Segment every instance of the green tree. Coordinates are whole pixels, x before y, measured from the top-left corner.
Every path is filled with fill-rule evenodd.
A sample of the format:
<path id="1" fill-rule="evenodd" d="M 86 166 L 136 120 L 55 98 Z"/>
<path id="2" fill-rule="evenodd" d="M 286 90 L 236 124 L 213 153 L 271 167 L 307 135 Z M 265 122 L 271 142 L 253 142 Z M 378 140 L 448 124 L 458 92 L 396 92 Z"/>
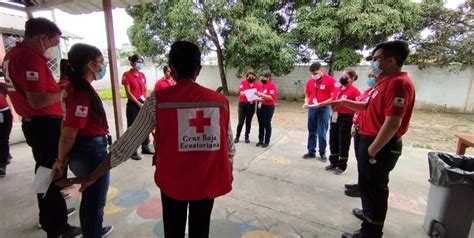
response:
<path id="1" fill-rule="evenodd" d="M 296 52 L 288 43 L 287 31 L 282 31 L 283 27 L 291 22 L 293 17 L 285 18 L 279 13 L 275 13 L 280 9 L 285 9 L 295 5 L 295 2 L 279 1 L 211 1 L 198 0 L 194 1 L 164 1 L 158 4 L 149 3 L 138 6 L 129 7 L 127 11 L 134 20 L 134 24 L 129 30 L 129 37 L 138 52 L 158 62 L 164 62 L 170 46 L 175 40 L 188 40 L 199 44 L 204 54 L 214 51 L 217 56 L 219 71 L 224 93 L 228 94 L 225 66 L 237 67 L 238 75 L 249 69 L 260 71 L 265 70 L 271 70 L 276 75 L 289 73 L 293 67 L 296 56 Z"/>
<path id="2" fill-rule="evenodd" d="M 351 65 L 354 65 L 360 62 L 363 56 L 360 51 L 370 49 L 378 43 L 385 41 L 390 37 L 402 33 L 419 25 L 420 5 L 409 0 L 352 0 L 350 1 L 333 1 L 319 2 L 298 8 L 297 15 L 298 24 L 292 31 L 293 41 L 300 45 L 300 56 L 303 61 L 307 61 L 313 52 L 320 60 L 326 62 L 329 66 L 329 74 L 332 75 L 334 70 L 341 70 Z"/>
<path id="3" fill-rule="evenodd" d="M 406 33 L 403 37 L 409 41 L 414 49 L 414 53 L 409 57 L 409 63 L 416 64 L 422 69 L 426 68 L 432 65 L 436 65 L 453 72 L 457 72 L 474 63 L 474 22 L 473 13 L 474 1 L 469 0 L 454 10 L 446 8 L 442 0 L 426 0 L 421 3 L 422 13 L 421 17 L 422 21 L 418 28 Z M 427 32 L 427 36 L 420 33 Z"/>

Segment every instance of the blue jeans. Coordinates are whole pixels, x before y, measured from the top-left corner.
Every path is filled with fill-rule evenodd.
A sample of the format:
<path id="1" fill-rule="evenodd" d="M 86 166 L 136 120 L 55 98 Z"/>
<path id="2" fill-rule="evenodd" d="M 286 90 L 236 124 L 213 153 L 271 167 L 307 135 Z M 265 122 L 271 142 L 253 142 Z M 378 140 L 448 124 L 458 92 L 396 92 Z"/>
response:
<path id="1" fill-rule="evenodd" d="M 268 144 L 270 141 L 271 136 L 272 132 L 271 121 L 275 110 L 275 106 L 273 105 L 261 105 L 261 106 L 257 111 L 257 115 L 259 126 L 259 132 L 258 136 L 259 142 Z"/>
<path id="2" fill-rule="evenodd" d="M 308 108 L 308 136 L 307 149 L 309 153 L 315 153 L 316 143 L 316 138 L 318 139 L 319 145 L 319 151 L 320 155 L 324 155 L 326 150 L 327 142 L 326 138 L 329 125 L 330 109 L 329 107 L 323 107 L 319 108 Z"/>
<path id="3" fill-rule="evenodd" d="M 84 238 L 98 238 L 102 237 L 102 227 L 104 211 L 109 183 L 110 172 L 108 172 L 101 177 L 92 185 L 83 192 L 80 207 L 80 222 Z M 79 177 L 88 175 L 94 171 L 102 161 L 106 159 L 107 155 L 107 140 L 105 136 L 90 137 L 78 136 L 74 145 L 69 155 L 69 165 L 72 172 Z"/>

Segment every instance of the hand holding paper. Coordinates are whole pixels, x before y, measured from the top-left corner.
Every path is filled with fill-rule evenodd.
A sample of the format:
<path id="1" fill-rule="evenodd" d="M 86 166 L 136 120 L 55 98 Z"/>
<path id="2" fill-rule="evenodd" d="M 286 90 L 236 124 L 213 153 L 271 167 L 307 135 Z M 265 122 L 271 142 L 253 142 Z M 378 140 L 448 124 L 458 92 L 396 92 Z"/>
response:
<path id="1" fill-rule="evenodd" d="M 244 91 L 246 97 L 249 102 L 254 101 L 258 99 L 258 96 L 256 95 L 257 89 L 253 88 L 254 89 L 249 89 Z"/>

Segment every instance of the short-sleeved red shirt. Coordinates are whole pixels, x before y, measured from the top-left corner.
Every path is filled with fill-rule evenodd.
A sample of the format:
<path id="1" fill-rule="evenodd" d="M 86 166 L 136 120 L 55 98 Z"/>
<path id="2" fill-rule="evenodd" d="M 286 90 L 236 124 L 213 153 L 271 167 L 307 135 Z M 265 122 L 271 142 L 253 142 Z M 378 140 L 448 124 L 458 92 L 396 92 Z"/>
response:
<path id="1" fill-rule="evenodd" d="M 319 103 L 325 101 L 330 98 L 331 98 L 331 93 L 333 93 L 335 89 L 335 84 L 336 82 L 333 77 L 330 76 L 326 74 L 322 74 L 324 75 L 318 80 L 312 78 L 308 79 L 305 92 L 309 99 L 308 104 L 312 104 Z"/>
<path id="2" fill-rule="evenodd" d="M 277 100 L 278 89 L 276 85 L 271 81 L 267 81 L 267 84 L 261 84 L 260 87 L 262 89 L 258 90 L 263 93 L 272 97 L 272 100 L 265 100 L 261 103 L 264 105 L 275 105 L 275 104 Z"/>
<path id="3" fill-rule="evenodd" d="M 91 108 L 89 96 L 87 92 L 81 91 L 76 91 L 73 87 L 68 87 L 66 92 L 67 94 L 65 99 L 66 109 L 66 114 L 63 123 L 63 127 L 75 128 L 79 129 L 78 134 L 80 136 L 93 136 L 106 135 L 108 132 L 108 125 L 106 116 L 104 111 L 103 113 L 104 117 L 103 120 L 97 120 L 92 117 L 91 112 Z M 103 111 L 103 107 L 101 104 L 100 106 Z"/>
<path id="4" fill-rule="evenodd" d="M 256 91 L 259 91 L 261 87 L 259 83 L 255 82 L 252 84 L 251 84 L 245 79 L 241 81 L 238 92 L 240 92 L 239 93 L 249 89 L 253 89 L 254 88 L 258 90 Z M 239 98 L 239 102 L 250 102 L 246 99 L 248 98 L 244 95 L 241 95 Z M 249 103 L 253 103 L 255 102 L 251 102 Z"/>
<path id="5" fill-rule="evenodd" d="M 138 72 L 136 75 L 134 70 L 130 68 L 130 70 L 124 73 L 122 79 L 122 85 L 129 85 L 131 94 L 138 100 L 143 102 L 145 100 L 146 96 L 146 79 L 145 75 L 141 72 Z"/>
<path id="6" fill-rule="evenodd" d="M 360 126 L 361 121 L 364 115 L 364 111 L 357 111 L 354 113 L 353 120 L 353 124 L 357 126 Z M 361 95 L 356 98 L 356 101 L 363 101 L 367 102 L 370 94 L 370 92 L 372 89 L 372 87 L 370 87 L 366 89 Z"/>
<path id="7" fill-rule="evenodd" d="M 26 97 L 26 92 L 40 92 L 57 93 L 61 90 L 48 67 L 48 59 L 38 52 L 26 46 L 21 43 L 17 43 L 6 55 L 4 59 L 3 66 L 4 73 L 9 95 L 11 99 L 13 106 L 18 114 L 23 117 L 44 116 L 52 115 L 59 116 L 63 115 L 60 101 L 51 105 L 37 109 L 32 108 L 29 104 Z"/>
<path id="8" fill-rule="evenodd" d="M 169 79 L 169 80 L 164 77 L 161 78 L 161 79 L 156 82 L 154 89 L 155 92 L 168 87 L 176 85 L 176 81 L 172 78 Z"/>
<path id="9" fill-rule="evenodd" d="M 8 107 L 8 104 L 6 100 L 7 92 L 7 85 L 5 83 L 1 82 L 0 83 L 0 110 L 4 109 Z"/>
<path id="10" fill-rule="evenodd" d="M 402 116 L 402 123 L 398 130 L 394 136 L 399 137 L 403 135 L 407 132 L 415 101 L 415 89 L 412 81 L 406 72 L 401 72 L 382 79 L 382 81 L 376 85 L 370 95 L 370 97 L 366 111 L 362 120 L 360 134 L 371 136 L 376 136 L 380 130 L 385 120 L 386 116 Z"/>
<path id="11" fill-rule="evenodd" d="M 360 92 L 355 86 L 351 85 L 349 85 L 349 86 L 343 89 L 342 86 L 338 87 L 335 88 L 335 91 L 333 97 L 334 100 L 343 99 L 356 100 L 356 98 L 360 96 Z M 347 114 L 354 113 L 354 110 L 348 108 L 344 106 L 340 106 L 335 109 L 336 112 L 343 114 Z"/>

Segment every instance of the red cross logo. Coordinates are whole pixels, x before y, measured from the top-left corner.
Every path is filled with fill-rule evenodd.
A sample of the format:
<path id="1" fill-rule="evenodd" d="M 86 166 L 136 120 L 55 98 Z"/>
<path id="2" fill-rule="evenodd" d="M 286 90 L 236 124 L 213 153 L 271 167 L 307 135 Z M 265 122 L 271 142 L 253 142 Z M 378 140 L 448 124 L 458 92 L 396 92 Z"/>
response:
<path id="1" fill-rule="evenodd" d="M 196 133 L 204 133 L 204 130 L 205 126 L 210 126 L 211 124 L 211 119 L 209 118 L 204 118 L 204 112 L 202 111 L 196 111 L 196 118 L 192 119 L 189 119 L 189 126 L 192 127 L 196 127 Z"/>
<path id="2" fill-rule="evenodd" d="M 31 77 L 35 77 L 37 75 L 33 72 L 29 72 L 31 73 L 29 74 Z"/>
<path id="3" fill-rule="evenodd" d="M 79 110 L 84 113 L 86 110 L 87 109 L 83 106 L 80 106 Z"/>

